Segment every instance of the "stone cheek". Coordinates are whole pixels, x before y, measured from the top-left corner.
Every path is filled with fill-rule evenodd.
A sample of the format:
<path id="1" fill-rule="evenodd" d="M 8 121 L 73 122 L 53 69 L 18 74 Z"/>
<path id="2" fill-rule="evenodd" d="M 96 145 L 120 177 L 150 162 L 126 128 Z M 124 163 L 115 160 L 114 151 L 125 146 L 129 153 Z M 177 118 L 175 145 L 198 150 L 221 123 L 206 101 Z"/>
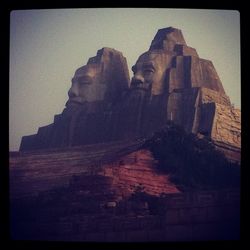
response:
<path id="1" fill-rule="evenodd" d="M 81 93 L 82 91 L 86 101 L 89 102 L 100 101 L 104 100 L 105 95 L 107 88 L 108 87 L 104 84 L 97 84 L 93 85 L 88 85 L 82 86 L 81 91 Z"/>

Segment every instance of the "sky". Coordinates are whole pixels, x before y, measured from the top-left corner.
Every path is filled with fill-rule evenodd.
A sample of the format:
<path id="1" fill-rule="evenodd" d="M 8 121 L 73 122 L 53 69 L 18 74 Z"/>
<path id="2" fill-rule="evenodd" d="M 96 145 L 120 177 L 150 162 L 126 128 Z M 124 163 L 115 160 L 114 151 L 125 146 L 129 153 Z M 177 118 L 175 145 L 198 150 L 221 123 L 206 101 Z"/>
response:
<path id="1" fill-rule="evenodd" d="M 165 28 L 171 26 L 182 30 L 187 45 L 196 49 L 200 57 L 212 61 L 221 80 L 224 88 L 231 101 L 237 108 L 241 108 L 240 45 L 240 13 L 235 10 L 166 9 L 148 8 L 97 8 L 89 9 L 82 9 L 19 10 L 12 11 L 10 17 L 10 36 L 9 99 L 9 149 L 16 152 L 19 148 L 22 136 L 37 133 L 39 127 L 53 123 L 54 115 L 62 113 L 68 98 L 67 93 L 71 85 L 71 80 L 77 68 L 86 64 L 89 58 L 95 56 L 97 51 L 104 47 L 110 47 L 122 52 L 127 59 L 128 66 L 130 70 L 130 77 L 132 77 L 131 68 L 142 53 L 147 51 L 158 29 Z"/>

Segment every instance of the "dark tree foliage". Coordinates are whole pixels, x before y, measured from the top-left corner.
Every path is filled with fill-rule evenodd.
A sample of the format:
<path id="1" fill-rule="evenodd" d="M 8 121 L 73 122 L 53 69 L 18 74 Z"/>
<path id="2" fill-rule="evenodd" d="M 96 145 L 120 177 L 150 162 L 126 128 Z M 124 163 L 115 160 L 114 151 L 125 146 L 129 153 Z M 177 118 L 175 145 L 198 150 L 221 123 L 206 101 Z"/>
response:
<path id="1" fill-rule="evenodd" d="M 215 149 L 215 148 L 211 141 L 207 138 L 200 139 L 195 134 L 188 134 L 180 127 L 175 125 L 171 122 L 168 122 L 164 128 L 154 134 L 151 139 L 147 140 L 144 147 L 150 149 L 154 156 L 158 161 L 158 169 L 170 174 L 171 180 L 181 188 L 199 188 L 201 189 L 212 188 L 239 187 L 240 183 L 240 168 L 239 164 L 228 161 L 222 153 Z"/>

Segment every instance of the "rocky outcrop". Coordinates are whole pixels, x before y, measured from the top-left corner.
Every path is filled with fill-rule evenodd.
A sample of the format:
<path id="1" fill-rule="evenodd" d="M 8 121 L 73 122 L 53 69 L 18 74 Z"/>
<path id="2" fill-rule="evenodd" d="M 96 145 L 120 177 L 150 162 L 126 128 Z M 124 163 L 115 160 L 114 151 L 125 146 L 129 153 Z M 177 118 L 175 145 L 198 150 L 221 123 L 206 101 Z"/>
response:
<path id="1" fill-rule="evenodd" d="M 169 54 L 170 50 L 176 53 L 171 60 L 172 64 L 167 70 L 166 79 L 168 88 L 167 115 L 167 120 L 172 120 L 177 124 L 185 128 L 186 132 L 191 132 L 200 135 L 207 136 L 212 139 L 217 148 L 224 153 L 231 160 L 236 161 L 240 161 L 240 147 L 241 129 L 240 110 L 233 108 L 229 98 L 225 93 L 224 89 L 217 73 L 211 61 L 199 58 L 198 54 L 194 49 L 187 46 L 180 30 L 171 27 L 159 30 L 151 44 L 149 51 L 161 50 L 161 53 Z"/>
<path id="2" fill-rule="evenodd" d="M 240 161 L 240 111 L 233 108 L 228 97 L 225 92 L 220 79 L 211 61 L 200 58 L 195 49 L 187 46 L 181 30 L 170 27 L 159 30 L 154 38 L 148 51 L 142 54 L 133 67 L 134 75 L 130 84 L 126 60 L 121 53 L 113 49 L 105 48 L 98 51 L 96 56 L 89 59 L 87 64 L 76 71 L 69 93 L 69 99 L 62 114 L 55 116 L 54 123 L 44 127 L 39 128 L 37 135 L 24 136 L 19 150 L 23 151 L 35 149 L 65 147 L 130 139 L 150 136 L 162 127 L 170 120 L 184 128 L 188 132 L 212 139 L 216 145 L 223 145 L 217 148 L 223 151 L 227 156 L 232 155 L 235 160 Z M 229 153 L 233 149 L 234 153 Z"/>
<path id="3" fill-rule="evenodd" d="M 241 110 L 233 108 L 228 97 L 210 89 L 204 88 L 192 88 L 172 92 L 169 96 L 168 105 L 167 107 L 168 119 L 173 121 L 178 125 L 182 126 L 187 132 L 191 132 L 203 138 L 207 137 L 211 139 L 220 151 L 221 151 L 227 155 L 228 159 L 240 162 L 241 142 Z"/>

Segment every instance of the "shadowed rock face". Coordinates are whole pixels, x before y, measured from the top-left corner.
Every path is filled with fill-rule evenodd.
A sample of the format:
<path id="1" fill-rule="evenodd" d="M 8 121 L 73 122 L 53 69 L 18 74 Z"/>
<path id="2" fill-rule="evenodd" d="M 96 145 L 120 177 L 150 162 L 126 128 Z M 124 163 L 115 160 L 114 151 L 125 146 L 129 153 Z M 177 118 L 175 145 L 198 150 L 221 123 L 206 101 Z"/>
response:
<path id="1" fill-rule="evenodd" d="M 20 148 L 21 151 L 48 148 L 68 147 L 74 145 L 93 143 L 102 141 L 103 136 L 101 131 L 105 131 L 103 124 L 105 119 L 105 111 L 115 102 L 121 98 L 122 93 L 128 89 L 129 85 L 129 74 L 126 59 L 119 51 L 108 48 L 103 48 L 97 52 L 96 56 L 89 59 L 87 65 L 81 67 L 77 69 L 73 78 L 71 87 L 68 92 L 69 98 L 66 104 L 66 107 L 60 115 L 56 115 L 52 124 L 39 128 L 37 135 L 23 136 Z"/>
<path id="2" fill-rule="evenodd" d="M 240 140 L 241 136 L 240 119 L 240 111 L 233 108 L 228 97 L 225 93 L 224 89 L 217 73 L 211 61 L 199 58 L 195 49 L 188 47 L 180 30 L 169 27 L 158 31 L 151 44 L 150 49 L 139 57 L 136 63 L 132 68 L 134 73 L 132 80 L 131 87 L 141 86 L 149 91 L 147 105 L 147 112 L 141 112 L 145 117 L 141 125 L 142 131 L 146 124 L 146 128 L 142 135 L 144 135 L 161 126 L 167 120 L 171 120 L 175 123 L 183 127 L 188 132 L 190 132 L 211 138 L 216 145 L 230 158 L 235 160 L 240 158 Z M 151 101 L 157 97 L 158 100 L 156 106 Z M 155 115 L 156 111 L 158 114 L 157 118 Z M 151 123 L 151 126 L 147 126 Z"/>
<path id="3" fill-rule="evenodd" d="M 195 49 L 187 46 L 181 30 L 170 27 L 159 30 L 154 38 L 148 51 L 142 54 L 132 68 L 134 74 L 129 85 L 129 75 L 126 61 L 121 52 L 108 48 L 104 48 L 98 51 L 96 56 L 89 59 L 88 64 L 77 69 L 72 80 L 72 85 L 68 93 L 69 99 L 64 110 L 61 115 L 56 115 L 54 123 L 39 129 L 37 135 L 23 136 L 20 150 L 27 150 L 45 148 L 64 147 L 127 139 L 132 139 L 138 137 L 147 137 L 165 125 L 167 120 L 171 120 L 178 125 L 182 126 L 188 133 L 193 133 L 210 138 L 225 151 L 225 147 L 231 152 L 232 147 L 240 152 L 240 111 L 236 111 L 231 105 L 229 97 L 225 93 L 224 89 L 217 73 L 211 61 L 199 58 Z"/>

